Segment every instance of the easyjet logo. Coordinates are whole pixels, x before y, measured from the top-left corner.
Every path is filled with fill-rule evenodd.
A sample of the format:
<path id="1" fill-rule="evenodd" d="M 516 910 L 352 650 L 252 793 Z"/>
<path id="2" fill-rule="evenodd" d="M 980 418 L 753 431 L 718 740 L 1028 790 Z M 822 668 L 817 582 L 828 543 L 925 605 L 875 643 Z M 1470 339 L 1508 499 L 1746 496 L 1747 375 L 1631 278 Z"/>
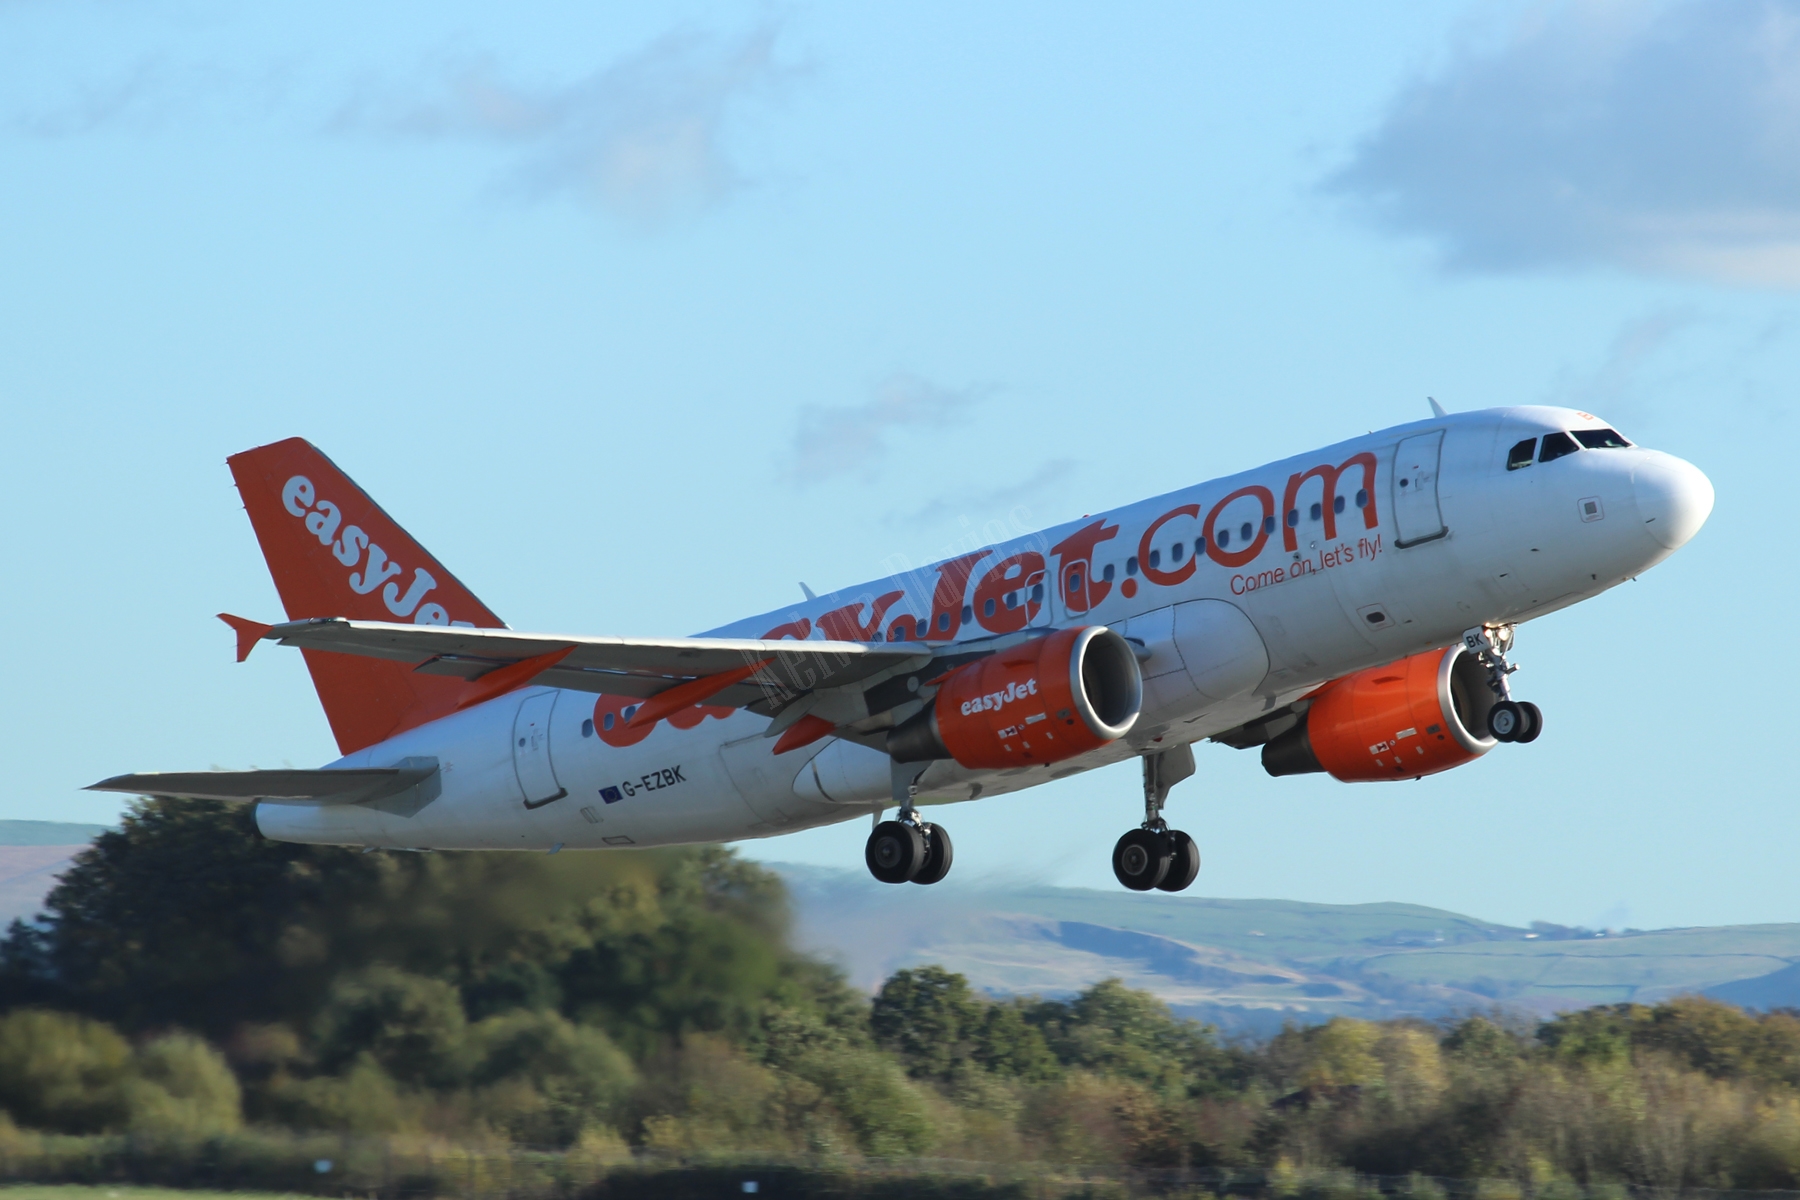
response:
<path id="1" fill-rule="evenodd" d="M 329 549 L 338 562 L 351 569 L 346 580 L 354 593 L 366 596 L 379 590 L 387 610 L 399 619 L 411 618 L 415 624 L 473 626 L 472 622 L 451 620 L 444 606 L 424 599 L 439 584 L 425 567 L 415 568 L 403 592 L 400 579 L 406 574 L 403 565 L 389 559 L 385 551 L 354 523 L 342 528 L 342 513 L 335 502 L 317 498 L 313 482 L 305 476 L 295 475 L 287 480 L 282 489 L 283 506 L 290 515 L 303 520 L 307 531 Z"/>
<path id="2" fill-rule="evenodd" d="M 962 716 L 970 716 L 983 711 L 996 711 L 1013 701 L 1037 695 L 1038 685 L 1035 676 L 1025 681 L 1009 684 L 1006 689 L 971 699 L 962 703 L 960 708 Z"/>
<path id="3" fill-rule="evenodd" d="M 1321 465 L 1290 477 L 1284 495 L 1283 508 L 1286 514 L 1283 523 L 1284 548 L 1291 553 L 1297 549 L 1297 527 L 1300 517 L 1296 502 L 1298 492 L 1307 479 L 1317 477 L 1322 482 L 1323 498 L 1320 508 L 1325 537 L 1330 540 L 1336 537 L 1336 516 L 1343 511 L 1345 498 L 1338 493 L 1338 483 L 1341 476 L 1352 467 L 1361 467 L 1360 488 L 1356 494 L 1357 506 L 1362 511 L 1365 529 L 1376 528 L 1378 521 L 1374 498 L 1377 463 L 1373 453 L 1364 451 L 1351 457 L 1335 467 Z"/>

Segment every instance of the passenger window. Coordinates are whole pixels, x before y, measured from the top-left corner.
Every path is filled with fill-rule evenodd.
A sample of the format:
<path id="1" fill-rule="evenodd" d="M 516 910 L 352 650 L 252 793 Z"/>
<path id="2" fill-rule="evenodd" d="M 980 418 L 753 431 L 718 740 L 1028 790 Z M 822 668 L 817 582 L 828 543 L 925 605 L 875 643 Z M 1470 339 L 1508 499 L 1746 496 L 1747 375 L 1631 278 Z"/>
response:
<path id="1" fill-rule="evenodd" d="M 922 640 L 928 637 L 929 630 L 929 625 L 927 620 L 919 620 L 916 624 L 916 637 Z"/>
<path id="2" fill-rule="evenodd" d="M 972 605 L 963 605 L 961 612 L 962 624 L 967 624 L 971 622 L 973 618 L 973 610 Z"/>
<path id="3" fill-rule="evenodd" d="M 1632 444 L 1611 428 L 1576 430 L 1574 435 L 1581 445 L 1589 449 L 1629 448 Z"/>
<path id="4" fill-rule="evenodd" d="M 1114 564 L 1109 563 L 1104 568 L 1102 574 L 1102 579 L 1107 582 L 1113 581 L 1115 574 L 1115 569 Z"/>
<path id="5" fill-rule="evenodd" d="M 1135 576 L 1138 571 L 1138 559 L 1134 556 L 1130 556 L 1126 561 L 1126 574 L 1129 576 Z"/>
<path id="6" fill-rule="evenodd" d="M 1536 437 L 1532 437 L 1519 442 L 1512 447 L 1508 454 L 1507 465 L 1508 470 L 1518 470 L 1529 466 L 1533 463 L 1537 441 Z"/>
<path id="7" fill-rule="evenodd" d="M 990 597 L 984 601 L 983 612 L 984 617 L 994 617 L 996 609 L 996 603 L 994 598 Z"/>
<path id="8" fill-rule="evenodd" d="M 1335 496 L 1333 500 L 1333 513 L 1340 514 L 1344 513 L 1346 506 L 1346 502 L 1343 496 Z"/>
<path id="9" fill-rule="evenodd" d="M 1161 550 L 1153 548 L 1150 552 L 1149 559 L 1149 565 L 1151 569 L 1159 568 L 1161 564 Z"/>
<path id="10" fill-rule="evenodd" d="M 1018 603 L 1018 593 L 1015 591 L 1006 593 L 1004 598 L 1007 609 L 1017 608 Z"/>
<path id="11" fill-rule="evenodd" d="M 594 723 L 592 719 L 584 719 L 581 726 L 581 736 L 584 738 L 591 738 L 594 733 Z"/>
<path id="12" fill-rule="evenodd" d="M 1184 557 L 1185 545 L 1178 542 L 1172 545 L 1170 554 L 1172 563 L 1180 563 Z"/>
<path id="13" fill-rule="evenodd" d="M 1276 519 L 1273 515 L 1269 515 L 1264 518 L 1263 527 L 1265 533 L 1272 534 L 1276 528 Z"/>
<path id="14" fill-rule="evenodd" d="M 611 712 L 606 712 L 602 719 L 602 728 L 608 731 L 613 729 L 616 719 L 615 714 Z"/>
<path id="15" fill-rule="evenodd" d="M 1031 601 L 1035 603 L 1041 603 L 1044 595 L 1044 586 L 1041 582 L 1032 586 L 1030 597 Z"/>
<path id="16" fill-rule="evenodd" d="M 1309 519 L 1315 522 L 1319 521 L 1322 516 L 1322 504 L 1315 502 L 1310 506 L 1309 515 Z"/>
<path id="17" fill-rule="evenodd" d="M 1196 540 L 1194 551 L 1196 558 L 1203 557 L 1206 552 L 1206 542 L 1204 536 Z"/>
<path id="18" fill-rule="evenodd" d="M 1079 571 L 1069 573 L 1067 584 L 1067 590 L 1070 592 L 1080 591 L 1081 587 L 1082 577 Z"/>
<path id="19" fill-rule="evenodd" d="M 1241 525 L 1239 532 L 1241 539 L 1247 542 L 1253 538 L 1254 534 L 1254 527 L 1250 522 L 1246 522 Z"/>
<path id="20" fill-rule="evenodd" d="M 1290 509 L 1286 516 L 1286 523 L 1290 528 L 1298 525 L 1299 521 L 1299 513 L 1297 509 Z"/>
<path id="21" fill-rule="evenodd" d="M 1369 496 L 1366 489 L 1360 489 L 1356 494 L 1355 501 L 1356 507 L 1363 509 L 1369 506 Z"/>
<path id="22" fill-rule="evenodd" d="M 947 612 L 938 614 L 937 620 L 937 626 L 940 632 L 949 630 L 951 623 L 951 615 Z"/>
<path id="23" fill-rule="evenodd" d="M 1579 447 L 1573 438 L 1567 432 L 1554 432 L 1543 437 L 1538 460 L 1541 464 L 1579 451 Z"/>
<path id="24" fill-rule="evenodd" d="M 1217 544 L 1222 550 L 1230 545 L 1230 531 L 1227 529 L 1222 529 L 1217 531 L 1216 536 Z"/>

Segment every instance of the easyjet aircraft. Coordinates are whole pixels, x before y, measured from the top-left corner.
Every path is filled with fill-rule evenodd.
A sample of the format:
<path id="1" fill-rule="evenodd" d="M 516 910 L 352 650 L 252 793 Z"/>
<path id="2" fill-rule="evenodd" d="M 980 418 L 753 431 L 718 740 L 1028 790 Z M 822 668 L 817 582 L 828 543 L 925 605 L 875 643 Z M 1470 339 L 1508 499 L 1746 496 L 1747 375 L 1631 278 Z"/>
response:
<path id="1" fill-rule="evenodd" d="M 237 633 L 240 662 L 262 639 L 301 649 L 343 757 L 319 769 L 123 775 L 95 789 L 255 802 L 258 828 L 274 840 L 399 849 L 535 849 L 640 847 L 760 837 L 873 815 L 866 864 L 884 882 L 936 883 L 952 866 L 951 838 L 922 808 L 1004 794 L 1134 757 L 1143 762 L 1144 822 L 1117 840 L 1113 868 L 1126 888 L 1183 890 L 1200 867 L 1195 842 L 1161 817 L 1170 787 L 1195 771 L 1191 744 L 1202 739 L 1259 752 L 1271 776 L 1323 771 L 1342 781 L 1406 780 L 1464 765 L 1503 742 L 1530 743 L 1543 727 L 1538 707 L 1509 693 L 1514 626 L 1601 593 L 1661 561 L 1693 536 L 1712 511 L 1713 487 L 1692 464 L 1634 444 L 1588 413 L 1534 406 L 1435 416 L 951 558 L 923 571 L 853 586 L 692 638 L 599 637 L 512 631 L 310 443 L 290 438 L 228 460 L 289 619 L 277 626 L 221 614 Z"/>

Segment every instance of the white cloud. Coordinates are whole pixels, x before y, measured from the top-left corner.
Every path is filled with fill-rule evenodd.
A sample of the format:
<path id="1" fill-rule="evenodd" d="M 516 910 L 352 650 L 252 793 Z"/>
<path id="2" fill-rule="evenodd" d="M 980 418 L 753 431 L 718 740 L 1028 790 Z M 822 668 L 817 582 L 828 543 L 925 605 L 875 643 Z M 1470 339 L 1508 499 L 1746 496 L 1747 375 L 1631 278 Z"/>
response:
<path id="1" fill-rule="evenodd" d="M 970 491 L 957 491 L 955 499 L 939 498 L 914 511 L 887 517 L 888 524 L 912 526 L 936 523 L 954 516 L 965 531 L 973 532 L 977 526 L 969 514 L 1005 513 L 1006 520 L 997 524 L 990 516 L 980 527 L 984 541 L 973 541 L 966 549 L 988 542 L 996 542 L 1032 529 L 1036 521 L 1027 502 L 1067 485 L 1079 469 L 1079 464 L 1072 458 L 1058 458 L 1046 462 L 1030 475 L 1014 483 Z M 963 551 L 959 549 L 945 553 L 944 558 Z"/>
<path id="2" fill-rule="evenodd" d="M 338 113 L 330 127 L 339 132 L 373 131 L 408 137 L 480 139 L 518 150 L 512 182 L 536 195 L 566 194 L 591 203 L 632 224 L 652 227 L 719 202 L 745 181 L 725 147 L 725 127 L 734 108 L 750 96 L 771 93 L 797 72 L 775 62 L 776 28 L 767 25 L 731 40 L 689 33 L 671 34 L 579 81 L 561 86 L 529 87 L 504 80 L 491 63 L 473 64 L 448 73 L 440 97 L 427 101 L 396 97 L 384 87 L 367 87 Z"/>
<path id="3" fill-rule="evenodd" d="M 803 409 L 792 446 L 791 474 L 796 481 L 809 484 L 838 474 L 872 470 L 887 453 L 889 432 L 908 427 L 931 429 L 953 423 L 984 397 L 981 391 L 947 389 L 911 374 L 900 373 L 881 383 L 868 401 L 859 405 L 827 408 L 810 405 Z"/>
<path id="4" fill-rule="evenodd" d="M 1497 270 L 1603 265 L 1759 286 L 1800 287 L 1800 0 L 1686 0 L 1676 3 L 1570 0 L 1533 9 L 1498 48 L 1461 51 L 1444 69 L 1403 87 L 1383 120 L 1324 185 L 1384 229 L 1434 240 L 1452 269 Z"/>
<path id="5" fill-rule="evenodd" d="M 1647 391 L 1660 391 L 1661 377 L 1671 368 L 1668 353 L 1682 336 L 1692 333 L 1700 319 L 1692 310 L 1661 308 L 1626 321 L 1618 329 L 1601 362 L 1590 370 L 1568 371 L 1552 384 L 1546 402 L 1596 413 L 1622 424 L 1645 417 Z"/>

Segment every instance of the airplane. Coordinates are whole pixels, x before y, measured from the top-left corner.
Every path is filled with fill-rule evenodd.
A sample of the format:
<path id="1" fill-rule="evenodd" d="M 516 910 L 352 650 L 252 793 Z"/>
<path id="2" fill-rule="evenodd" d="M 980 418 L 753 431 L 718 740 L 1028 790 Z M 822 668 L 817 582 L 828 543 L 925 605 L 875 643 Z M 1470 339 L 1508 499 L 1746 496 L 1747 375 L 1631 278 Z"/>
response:
<path id="1" fill-rule="evenodd" d="M 865 865 L 881 882 L 935 884 L 952 868 L 953 842 L 928 808 L 1006 794 L 1136 757 L 1142 764 L 1144 818 L 1114 845 L 1113 871 L 1126 889 L 1177 892 L 1193 883 L 1201 863 L 1196 841 L 1163 818 L 1171 787 L 1195 773 L 1194 742 L 1258 750 L 1270 776 L 1323 772 L 1345 782 L 1415 779 L 1469 763 L 1503 743 L 1530 744 L 1545 725 L 1540 708 L 1511 694 L 1515 628 L 1632 579 L 1690 541 L 1712 512 L 1714 488 L 1695 465 L 1631 442 L 1593 414 L 1556 407 L 1508 407 L 1448 415 L 1434 400 L 1431 417 L 954 556 L 925 568 L 827 593 L 690 638 L 635 638 L 512 631 L 313 445 L 293 437 L 227 459 L 288 618 L 272 625 L 225 613 L 241 663 L 262 640 L 300 649 L 343 757 L 318 769 L 123 774 L 92 790 L 251 802 L 262 835 L 289 842 L 402 850 L 595 849 L 731 842 L 870 816 Z"/>

